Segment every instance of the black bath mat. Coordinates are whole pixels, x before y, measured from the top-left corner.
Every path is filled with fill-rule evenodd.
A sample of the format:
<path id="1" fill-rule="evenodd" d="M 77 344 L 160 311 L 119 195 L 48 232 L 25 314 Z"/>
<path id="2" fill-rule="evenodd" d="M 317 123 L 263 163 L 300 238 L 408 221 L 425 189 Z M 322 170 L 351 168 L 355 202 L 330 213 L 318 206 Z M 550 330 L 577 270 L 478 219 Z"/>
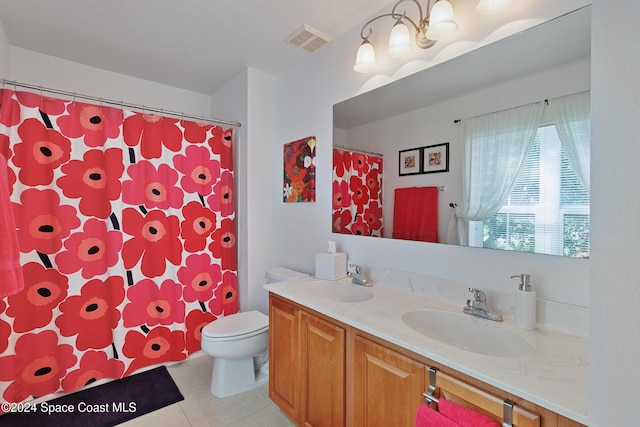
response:
<path id="1" fill-rule="evenodd" d="M 64 396 L 32 406 L 30 412 L 10 413 L 0 416 L 0 427 L 39 427 L 76 426 L 107 427 L 116 425 L 180 401 L 184 399 L 178 388 L 165 367 L 161 366 L 157 368 Z M 64 414 L 63 410 L 69 411 Z"/>

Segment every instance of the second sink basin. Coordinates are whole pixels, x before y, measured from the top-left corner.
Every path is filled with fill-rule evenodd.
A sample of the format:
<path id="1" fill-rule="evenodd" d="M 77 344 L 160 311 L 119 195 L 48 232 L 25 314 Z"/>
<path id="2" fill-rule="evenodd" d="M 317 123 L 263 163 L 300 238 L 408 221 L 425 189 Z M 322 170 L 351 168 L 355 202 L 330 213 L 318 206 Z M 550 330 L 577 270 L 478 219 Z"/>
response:
<path id="1" fill-rule="evenodd" d="M 313 295 L 330 299 L 342 302 L 361 302 L 373 298 L 373 293 L 368 289 L 364 287 L 347 283 L 331 281 L 314 281 L 302 285 Z"/>
<path id="2" fill-rule="evenodd" d="M 419 310 L 405 313 L 402 317 L 402 321 L 413 330 L 432 339 L 473 352 L 490 356 L 507 357 L 523 357 L 533 353 L 534 349 L 527 341 L 501 324 L 493 321 L 464 314 L 432 310 Z"/>

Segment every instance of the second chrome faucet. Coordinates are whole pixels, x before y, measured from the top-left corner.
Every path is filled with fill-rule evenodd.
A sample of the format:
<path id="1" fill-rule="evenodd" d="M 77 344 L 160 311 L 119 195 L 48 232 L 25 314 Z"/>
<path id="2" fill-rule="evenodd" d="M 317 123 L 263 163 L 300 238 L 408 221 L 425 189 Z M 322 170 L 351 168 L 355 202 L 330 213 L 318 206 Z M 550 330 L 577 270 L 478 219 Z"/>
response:
<path id="1" fill-rule="evenodd" d="M 484 318 L 495 321 L 502 321 L 504 316 L 489 308 L 487 304 L 487 297 L 484 291 L 474 288 L 469 288 L 469 290 L 473 295 L 473 299 L 468 299 L 464 308 L 464 313 Z"/>

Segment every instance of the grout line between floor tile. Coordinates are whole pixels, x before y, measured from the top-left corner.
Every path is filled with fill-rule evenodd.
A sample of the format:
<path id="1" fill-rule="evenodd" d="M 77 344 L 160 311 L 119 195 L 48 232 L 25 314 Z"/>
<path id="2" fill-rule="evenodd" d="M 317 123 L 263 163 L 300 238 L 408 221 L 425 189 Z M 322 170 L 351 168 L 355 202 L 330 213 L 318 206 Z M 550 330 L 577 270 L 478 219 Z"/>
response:
<path id="1" fill-rule="evenodd" d="M 194 427 L 191 421 L 191 420 L 186 412 L 184 407 L 182 405 L 182 401 L 180 402 L 178 402 L 181 410 L 184 416 L 188 423 L 188 427 Z"/>

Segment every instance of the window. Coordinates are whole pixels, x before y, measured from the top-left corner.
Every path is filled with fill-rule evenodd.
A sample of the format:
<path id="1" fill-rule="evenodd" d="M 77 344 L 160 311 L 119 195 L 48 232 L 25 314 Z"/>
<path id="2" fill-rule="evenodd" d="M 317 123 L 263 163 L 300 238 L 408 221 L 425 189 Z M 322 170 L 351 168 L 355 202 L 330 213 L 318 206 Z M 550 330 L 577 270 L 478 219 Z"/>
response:
<path id="1" fill-rule="evenodd" d="M 503 207 L 491 217 L 484 221 L 469 221 L 469 242 L 471 246 L 576 257 L 589 257 L 589 195 L 572 168 L 560 142 L 555 126 L 552 124 L 539 127 L 532 147 L 529 153 L 524 167 Z"/>

